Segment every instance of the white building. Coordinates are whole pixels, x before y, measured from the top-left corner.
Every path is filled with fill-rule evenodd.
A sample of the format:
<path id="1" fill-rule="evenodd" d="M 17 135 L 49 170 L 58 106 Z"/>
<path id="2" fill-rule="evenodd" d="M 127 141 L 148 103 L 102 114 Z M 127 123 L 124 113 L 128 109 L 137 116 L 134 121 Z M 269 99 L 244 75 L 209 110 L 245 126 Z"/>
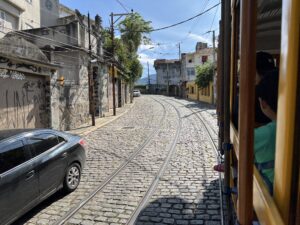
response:
<path id="1" fill-rule="evenodd" d="M 191 53 L 184 53 L 181 55 L 182 69 L 182 80 L 187 81 L 194 81 L 196 78 L 196 72 L 195 70 L 197 66 L 202 65 L 207 62 L 213 62 L 213 48 L 208 48 L 206 43 L 198 42 L 196 46 L 196 51 Z"/>
<path id="2" fill-rule="evenodd" d="M 57 24 L 57 20 L 59 16 L 59 5 L 58 0 L 0 0 L 0 38 L 2 38 L 5 34 L 14 30 L 24 30 L 55 25 Z"/>

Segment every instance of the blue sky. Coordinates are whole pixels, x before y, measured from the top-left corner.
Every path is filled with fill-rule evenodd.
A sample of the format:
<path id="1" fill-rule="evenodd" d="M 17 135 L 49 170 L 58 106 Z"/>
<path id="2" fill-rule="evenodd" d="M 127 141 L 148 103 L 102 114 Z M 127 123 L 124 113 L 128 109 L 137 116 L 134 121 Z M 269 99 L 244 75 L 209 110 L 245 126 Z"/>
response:
<path id="1" fill-rule="evenodd" d="M 72 9 L 78 9 L 83 15 L 89 12 L 93 18 L 98 13 L 102 18 L 104 27 L 109 27 L 110 22 L 110 13 L 126 13 L 126 8 L 129 12 L 132 8 L 136 12 L 140 13 L 143 18 L 147 21 L 152 21 L 152 28 L 158 28 L 166 26 L 185 20 L 198 14 L 216 4 L 220 2 L 217 0 L 134 0 L 60 0 L 61 3 Z M 142 45 L 139 50 L 140 60 L 144 67 L 143 77 L 147 76 L 147 62 L 149 62 L 150 70 L 150 74 L 156 73 L 153 67 L 153 61 L 156 59 L 178 59 L 179 56 L 178 43 L 180 43 L 182 53 L 187 52 L 193 52 L 197 41 L 207 42 L 210 46 L 212 43 L 212 33 L 203 34 L 209 30 L 215 30 L 217 36 L 219 32 L 218 27 L 220 18 L 221 6 L 219 6 L 211 10 L 203 15 L 183 24 L 165 30 L 154 32 L 148 35 L 151 39 L 152 45 Z"/>

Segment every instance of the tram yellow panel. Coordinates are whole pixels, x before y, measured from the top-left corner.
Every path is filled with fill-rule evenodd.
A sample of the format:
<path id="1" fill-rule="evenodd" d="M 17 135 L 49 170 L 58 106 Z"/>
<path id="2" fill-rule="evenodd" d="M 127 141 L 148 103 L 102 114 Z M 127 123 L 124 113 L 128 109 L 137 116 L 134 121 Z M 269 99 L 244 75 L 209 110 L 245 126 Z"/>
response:
<path id="1" fill-rule="evenodd" d="M 258 217 L 259 221 L 261 225 L 285 225 L 276 205 L 273 199 L 270 195 L 259 173 L 255 167 L 254 166 L 253 193 L 253 203 L 255 211 Z"/>
<path id="2" fill-rule="evenodd" d="M 234 124 L 231 121 L 230 124 L 230 138 L 232 145 L 233 143 L 233 148 L 237 159 L 238 159 L 238 155 L 239 143 L 238 132 L 235 128 Z"/>
<path id="3" fill-rule="evenodd" d="M 292 198 L 291 193 L 292 160 L 294 148 L 294 136 L 295 126 L 296 96 L 297 87 L 299 43 L 300 38 L 299 36 L 300 18 L 299 14 L 300 2 L 299 0 L 287 0 L 282 2 L 282 24 L 281 47 L 280 70 L 280 77 L 279 88 L 277 122 L 276 151 L 275 169 L 274 188 L 274 198 L 280 212 L 286 224 L 288 222 L 289 218 L 290 203 Z"/>

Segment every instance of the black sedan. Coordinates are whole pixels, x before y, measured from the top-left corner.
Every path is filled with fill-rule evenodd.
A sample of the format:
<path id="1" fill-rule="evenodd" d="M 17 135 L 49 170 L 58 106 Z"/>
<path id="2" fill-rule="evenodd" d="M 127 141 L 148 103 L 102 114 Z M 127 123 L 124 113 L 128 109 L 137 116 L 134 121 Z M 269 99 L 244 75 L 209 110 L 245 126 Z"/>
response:
<path id="1" fill-rule="evenodd" d="M 67 192 L 71 192 L 75 190 L 79 184 L 81 176 L 81 172 L 85 163 L 85 157 L 84 142 L 80 137 L 49 129 L 32 130 L 6 130 L 0 131 L 0 224 L 9 224 L 57 191 L 62 188 Z"/>

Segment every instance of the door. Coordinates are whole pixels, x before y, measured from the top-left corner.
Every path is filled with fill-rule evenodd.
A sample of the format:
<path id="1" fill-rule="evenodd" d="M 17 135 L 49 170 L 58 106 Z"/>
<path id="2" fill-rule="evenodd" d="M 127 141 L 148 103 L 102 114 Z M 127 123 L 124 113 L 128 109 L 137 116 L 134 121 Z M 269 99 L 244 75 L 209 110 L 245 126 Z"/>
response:
<path id="1" fill-rule="evenodd" d="M 64 146 L 65 140 L 57 135 L 50 133 L 42 133 L 38 134 L 35 134 L 26 138 L 27 143 L 29 144 L 35 153 L 34 165 L 38 173 L 39 181 L 40 197 L 45 198 L 54 193 L 62 182 L 65 175 L 67 164 L 67 159 L 68 153 L 64 150 Z"/>
<path id="2" fill-rule="evenodd" d="M 0 213 L 0 217 L 1 219 L 0 224 L 5 223 L 9 221 L 18 216 L 28 209 L 32 207 L 37 201 L 38 195 L 38 180 L 37 176 L 36 171 L 33 170 L 33 164 L 29 161 L 31 158 L 31 154 L 28 148 L 24 146 L 24 142 L 21 138 L 16 140 L 8 141 L 0 144 Z"/>
<path id="3" fill-rule="evenodd" d="M 0 78 L 0 129 L 34 128 L 43 128 L 49 126 L 49 121 L 50 115 L 46 108 L 47 103 L 45 85 L 45 77 L 36 75 L 24 74 L 25 79 L 21 80 L 12 79 L 8 78 L 6 79 Z"/>

